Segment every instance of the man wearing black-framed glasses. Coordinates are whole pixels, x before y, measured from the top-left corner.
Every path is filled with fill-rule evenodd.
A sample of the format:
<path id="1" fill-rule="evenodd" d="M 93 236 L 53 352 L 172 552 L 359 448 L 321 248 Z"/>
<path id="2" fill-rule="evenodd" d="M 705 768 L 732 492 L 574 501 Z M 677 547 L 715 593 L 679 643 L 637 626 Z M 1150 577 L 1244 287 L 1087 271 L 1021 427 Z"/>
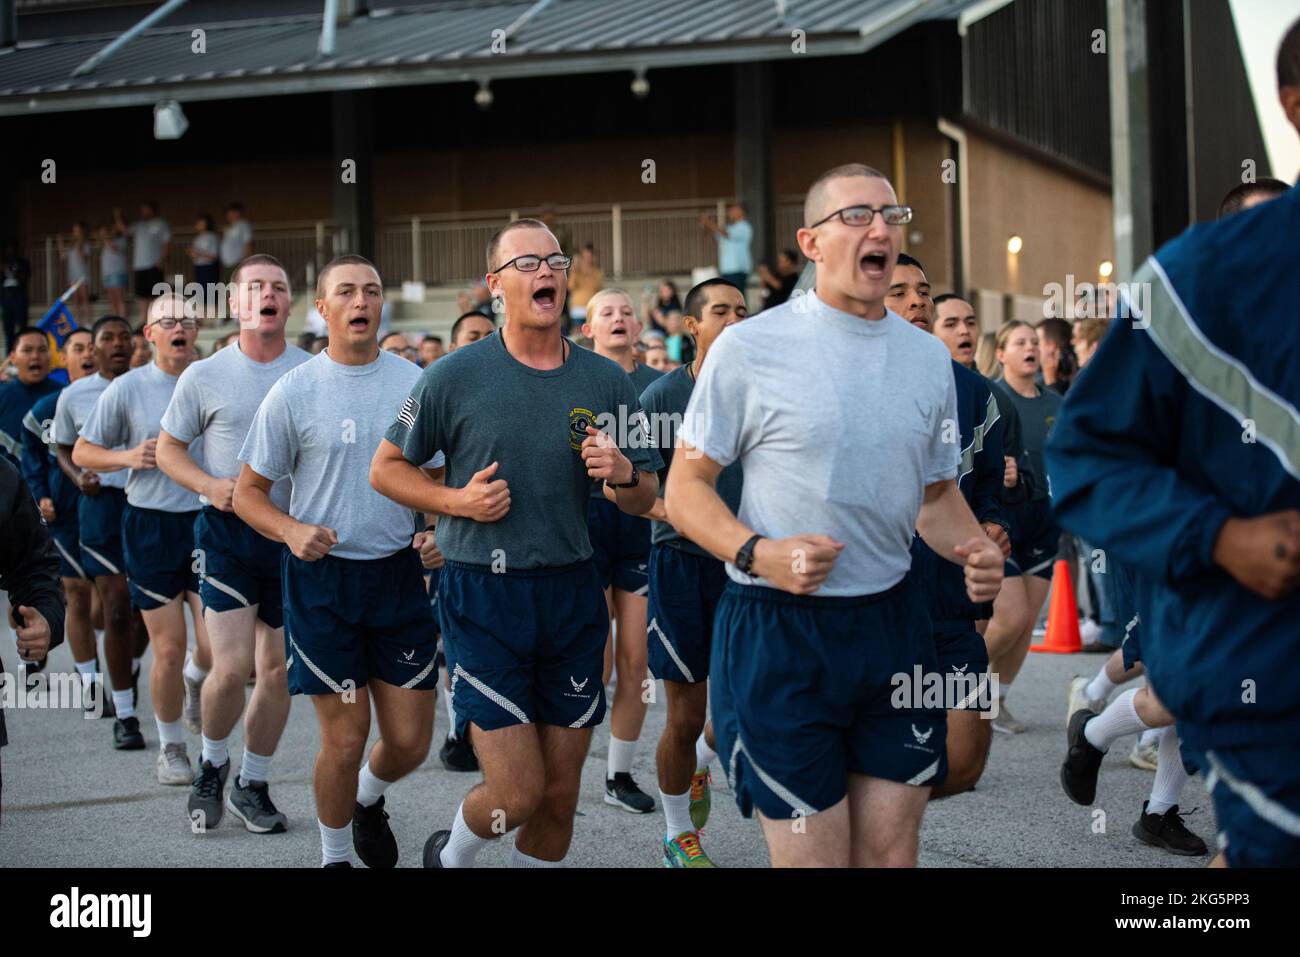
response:
<path id="1" fill-rule="evenodd" d="M 519 219 L 496 234 L 487 247 L 487 287 L 505 306 L 502 330 L 459 348 L 424 371 L 371 462 L 371 483 L 382 494 L 426 514 L 438 514 L 437 545 L 446 558 L 439 583 L 438 606 L 457 722 L 467 724 L 485 778 L 462 802 L 451 828 L 434 833 L 424 847 L 425 867 L 468 867 L 487 842 L 517 827 L 512 865 L 528 867 L 556 866 L 569 852 L 582 770 L 593 729 L 604 718 L 603 655 L 608 628 L 607 611 L 587 529 L 587 502 L 592 480 L 612 485 L 620 510 L 642 515 L 654 505 L 660 456 L 650 443 L 636 391 L 626 373 L 614 362 L 573 345 L 561 332 L 569 260 L 543 222 Z M 441 448 L 446 458 L 445 484 L 438 484 L 417 468 Z M 619 444 L 597 427 L 619 435 Z"/>
<path id="2" fill-rule="evenodd" d="M 913 694 L 898 695 L 897 675 L 909 682 L 937 667 L 924 600 L 910 574 L 913 529 L 938 553 L 964 567 L 970 600 L 991 601 L 1001 582 L 1003 559 L 958 492 L 957 402 L 947 348 L 887 309 L 885 302 L 909 214 L 882 173 L 858 163 L 830 169 L 809 188 L 798 243 L 816 270 L 816 291 L 766 311 L 719 336 L 699 377 L 681 426 L 664 499 L 669 521 L 679 532 L 727 563 L 730 580 L 715 615 L 709 691 L 717 750 L 744 815 L 758 807 L 773 866 L 915 866 L 920 825 L 930 788 L 945 777 L 946 716 Z M 738 514 L 733 514 L 715 490 L 721 469 L 740 461 L 746 482 Z"/>
<path id="3" fill-rule="evenodd" d="M 122 517 L 122 549 L 131 602 L 140 609 L 154 654 L 149 686 L 159 738 L 156 779 L 160 785 L 189 785 L 193 776 L 182 720 L 186 694 L 183 672 L 186 662 L 187 636 L 184 609 L 188 603 L 196 634 L 195 664 L 204 671 L 211 666 L 211 654 L 199 599 L 198 577 L 194 569 L 194 525 L 200 509 L 199 495 L 176 482 L 157 467 L 155 453 L 161 423 L 181 374 L 192 362 L 198 327 L 192 305 L 177 295 L 153 300 L 143 332 L 154 346 L 154 361 L 115 378 L 98 399 L 72 450 L 73 464 L 98 471 L 128 470 L 125 506 Z M 187 717 L 195 725 L 198 709 L 195 700 Z"/>

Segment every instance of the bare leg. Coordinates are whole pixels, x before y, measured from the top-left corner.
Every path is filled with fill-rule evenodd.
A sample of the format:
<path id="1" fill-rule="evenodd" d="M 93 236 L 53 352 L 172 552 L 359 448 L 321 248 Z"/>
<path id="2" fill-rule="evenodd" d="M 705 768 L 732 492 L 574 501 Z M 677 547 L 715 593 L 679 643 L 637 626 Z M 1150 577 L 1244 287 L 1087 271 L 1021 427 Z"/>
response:
<path id="1" fill-rule="evenodd" d="M 851 827 L 848 796 L 827 810 L 789 819 L 771 819 L 759 812 L 759 818 L 769 850 L 772 868 L 801 867 L 849 867 L 851 862 Z"/>
<path id="2" fill-rule="evenodd" d="M 948 730 L 947 740 L 948 774 L 943 784 L 931 790 L 931 799 L 936 799 L 972 790 L 982 775 L 990 749 L 992 734 L 991 722 L 981 718 L 979 712 L 968 710 L 949 710 L 947 714 Z"/>
<path id="3" fill-rule="evenodd" d="M 153 660 L 149 676 L 150 690 L 155 713 L 161 721 L 169 723 L 180 719 L 183 701 L 183 681 L 182 677 L 187 639 L 183 597 L 178 595 L 164 606 L 142 612 L 153 650 Z"/>
<path id="4" fill-rule="evenodd" d="M 133 625 L 129 594 L 125 577 L 120 575 L 97 576 L 93 582 L 102 603 L 105 627 L 104 647 L 106 664 L 112 688 L 117 691 L 125 691 L 131 687 L 134 644 Z"/>
<path id="5" fill-rule="evenodd" d="M 537 724 L 515 725 L 487 732 L 473 723 L 471 732 L 484 780 L 470 791 L 463 803 L 463 815 L 467 826 L 478 837 L 486 839 L 498 837 L 526 822 L 541 803 L 545 782 L 545 771 Z"/>
<path id="6" fill-rule="evenodd" d="M 368 686 L 373 700 L 381 737 L 370 751 L 369 762 L 371 772 L 381 780 L 388 782 L 396 781 L 418 768 L 427 756 L 432 738 L 436 695 L 434 690 L 418 690 L 401 688 L 375 679 Z"/>
<path id="7" fill-rule="evenodd" d="M 289 718 L 290 696 L 288 691 L 283 629 L 273 629 L 259 620 L 256 624 L 256 683 L 250 697 L 244 723 L 246 748 L 256 754 L 273 755 Z M 239 682 L 239 693 L 242 698 L 247 676 L 246 670 Z"/>
<path id="8" fill-rule="evenodd" d="M 614 587 L 612 599 L 617 623 L 617 637 L 615 643 L 615 659 L 617 663 L 617 682 L 610 711 L 610 730 L 612 735 L 623 741 L 637 741 L 646 715 L 647 703 L 644 696 L 644 683 L 648 678 L 647 629 L 647 598 Z"/>
<path id="9" fill-rule="evenodd" d="M 74 662 L 85 662 L 93 660 L 97 657 L 97 644 L 91 616 L 93 587 L 92 583 L 83 579 L 71 578 L 63 578 L 66 605 L 65 632 Z"/>
<path id="10" fill-rule="evenodd" d="M 656 756 L 659 787 L 664 794 L 679 795 L 687 791 L 696 767 L 696 742 L 702 730 L 706 729 L 707 683 L 701 682 L 691 684 L 665 680 L 664 685 L 667 702 L 667 721 L 659 741 Z"/>
<path id="11" fill-rule="evenodd" d="M 193 660 L 198 667 L 205 671 L 210 671 L 212 666 L 212 659 L 211 646 L 204 618 L 200 596 L 192 592 L 187 592 L 185 597 L 188 605 L 195 632 L 195 648 L 193 654 Z"/>
<path id="12" fill-rule="evenodd" d="M 589 748 L 593 728 L 572 729 L 542 724 L 537 726 L 544 776 L 544 788 L 542 798 L 534 812 L 520 828 L 515 840 L 515 847 L 521 853 L 544 861 L 561 861 L 567 855 L 572 839 L 574 814 L 577 806 L 582 766 Z"/>
<path id="13" fill-rule="evenodd" d="M 856 867 L 916 867 L 920 827 L 930 789 L 850 773 L 848 802 L 852 829 L 852 865 Z"/>
<path id="14" fill-rule="evenodd" d="M 330 828 L 347 827 L 353 819 L 357 788 L 357 781 L 370 725 L 370 696 L 366 687 L 357 689 L 354 701 L 332 693 L 312 695 L 311 699 L 316 710 L 321 734 L 321 742 L 314 766 L 313 782 L 318 819 Z"/>

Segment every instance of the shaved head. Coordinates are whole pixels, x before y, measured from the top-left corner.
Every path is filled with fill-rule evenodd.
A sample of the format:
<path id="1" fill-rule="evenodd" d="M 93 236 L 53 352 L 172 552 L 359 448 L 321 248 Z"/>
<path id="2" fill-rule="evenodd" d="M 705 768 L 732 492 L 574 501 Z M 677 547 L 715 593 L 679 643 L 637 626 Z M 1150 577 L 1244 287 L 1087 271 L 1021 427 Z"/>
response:
<path id="1" fill-rule="evenodd" d="M 808 227 L 835 211 L 828 208 L 828 186 L 834 180 L 852 177 L 862 177 L 888 179 L 879 171 L 863 164 L 854 163 L 838 166 L 824 173 L 812 184 L 806 196 L 804 207 L 804 226 Z"/>

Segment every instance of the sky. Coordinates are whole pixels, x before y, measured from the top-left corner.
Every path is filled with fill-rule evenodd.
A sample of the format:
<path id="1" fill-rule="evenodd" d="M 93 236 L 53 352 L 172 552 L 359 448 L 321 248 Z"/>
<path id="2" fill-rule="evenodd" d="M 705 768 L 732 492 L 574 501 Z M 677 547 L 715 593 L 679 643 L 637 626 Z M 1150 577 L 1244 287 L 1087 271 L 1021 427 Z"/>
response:
<path id="1" fill-rule="evenodd" d="M 1300 134 L 1287 122 L 1278 102 L 1275 65 L 1278 45 L 1287 28 L 1300 17 L 1300 0 L 1229 0 L 1242 50 L 1243 57 L 1268 151 L 1273 176 L 1294 183 L 1300 175 Z"/>

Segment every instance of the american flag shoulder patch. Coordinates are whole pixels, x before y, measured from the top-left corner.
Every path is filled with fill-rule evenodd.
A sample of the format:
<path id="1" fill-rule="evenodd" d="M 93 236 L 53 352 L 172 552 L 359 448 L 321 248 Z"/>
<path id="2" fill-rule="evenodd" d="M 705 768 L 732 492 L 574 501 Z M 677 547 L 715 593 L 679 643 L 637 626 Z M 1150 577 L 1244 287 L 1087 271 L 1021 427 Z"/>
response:
<path id="1" fill-rule="evenodd" d="M 405 401 L 397 418 L 397 421 L 409 429 L 414 429 L 416 417 L 420 407 L 420 403 L 412 396 L 408 396 Z"/>

